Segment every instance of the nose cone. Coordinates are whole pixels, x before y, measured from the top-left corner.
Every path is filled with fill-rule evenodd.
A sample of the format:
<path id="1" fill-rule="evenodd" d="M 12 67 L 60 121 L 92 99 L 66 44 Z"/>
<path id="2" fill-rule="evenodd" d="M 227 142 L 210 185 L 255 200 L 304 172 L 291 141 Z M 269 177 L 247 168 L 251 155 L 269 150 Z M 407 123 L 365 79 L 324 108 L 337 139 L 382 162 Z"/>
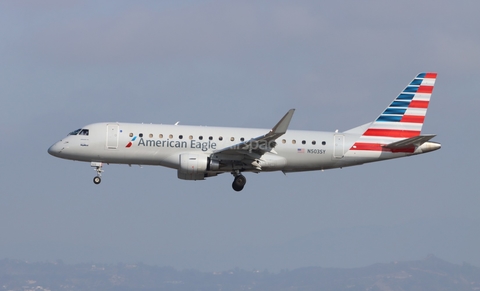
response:
<path id="1" fill-rule="evenodd" d="M 50 147 L 49 146 L 48 153 L 53 156 L 59 157 L 60 154 L 64 147 L 63 146 L 61 142 L 57 142 Z"/>

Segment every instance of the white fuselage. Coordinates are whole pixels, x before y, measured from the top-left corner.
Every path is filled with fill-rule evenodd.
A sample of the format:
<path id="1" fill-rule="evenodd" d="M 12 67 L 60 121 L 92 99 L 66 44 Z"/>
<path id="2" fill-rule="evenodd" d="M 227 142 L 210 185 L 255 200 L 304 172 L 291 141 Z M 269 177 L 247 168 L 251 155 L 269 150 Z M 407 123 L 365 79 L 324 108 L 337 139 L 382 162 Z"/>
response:
<path id="1" fill-rule="evenodd" d="M 94 123 L 82 128 L 88 130 L 88 135 L 69 135 L 49 148 L 49 153 L 60 158 L 80 161 L 119 164 L 156 165 L 179 169 L 179 155 L 183 153 L 192 153 L 209 157 L 215 160 L 215 151 L 246 141 L 266 133 L 268 129 L 259 129 L 174 125 L 118 123 Z M 278 139 L 274 148 L 274 152 L 268 152 L 259 158 L 262 162 L 261 171 L 280 171 L 289 172 L 319 170 L 343 167 L 392 158 L 401 157 L 416 153 L 368 151 L 358 152 L 349 150 L 358 138 L 358 134 L 295 130 L 289 130 Z M 247 167 L 243 171 L 256 171 Z M 222 173 L 231 169 L 217 171 Z M 222 159 L 221 154 L 217 158 Z"/>

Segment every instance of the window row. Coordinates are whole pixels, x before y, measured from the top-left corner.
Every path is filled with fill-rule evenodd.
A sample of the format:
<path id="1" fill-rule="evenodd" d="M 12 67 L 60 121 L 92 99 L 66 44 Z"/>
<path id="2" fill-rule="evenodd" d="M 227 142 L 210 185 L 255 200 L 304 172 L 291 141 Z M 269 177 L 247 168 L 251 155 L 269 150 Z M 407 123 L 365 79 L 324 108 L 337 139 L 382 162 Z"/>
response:
<path id="1" fill-rule="evenodd" d="M 305 145 L 308 141 L 302 139 L 301 144 Z M 314 140 L 310 142 L 312 145 L 316 145 L 318 143 Z M 164 134 L 160 134 L 157 136 L 161 139 L 164 138 Z M 295 144 L 298 142 L 294 139 L 292 139 L 290 143 Z M 219 141 L 223 141 L 223 137 L 219 135 L 218 139 Z M 287 143 L 287 139 L 282 139 L 282 143 L 285 144 Z M 179 135 L 177 139 L 183 139 L 184 137 L 183 135 Z M 198 140 L 202 140 L 205 138 L 202 136 L 198 136 Z M 214 140 L 213 136 L 209 136 L 207 140 Z M 189 134 L 188 139 L 192 140 L 194 138 L 191 134 L 190 136 Z M 170 135 L 169 133 L 168 138 L 171 139 L 174 137 L 171 133 Z M 235 141 L 235 137 L 230 137 L 230 141 Z M 241 136 L 240 141 L 245 141 L 245 138 Z M 131 132 L 128 136 L 132 137 L 135 135 Z M 142 132 L 138 136 L 142 138 L 144 136 Z M 153 134 L 149 134 L 149 138 L 153 138 L 154 136 Z M 322 141 L 321 143 L 322 145 L 326 145 L 326 141 Z"/>

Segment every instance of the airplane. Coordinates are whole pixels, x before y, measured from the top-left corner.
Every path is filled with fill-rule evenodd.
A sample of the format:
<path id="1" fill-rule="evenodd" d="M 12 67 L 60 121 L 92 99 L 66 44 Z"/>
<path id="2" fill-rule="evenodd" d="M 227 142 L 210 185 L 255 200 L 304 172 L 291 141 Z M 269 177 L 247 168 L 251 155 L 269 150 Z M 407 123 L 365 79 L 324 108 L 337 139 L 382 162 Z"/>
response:
<path id="1" fill-rule="evenodd" d="M 235 177 L 231 187 L 236 191 L 241 191 L 247 182 L 243 172 L 259 173 L 263 172 L 280 171 L 284 173 L 333 169 L 415 155 L 429 152 L 442 148 L 440 143 L 430 141 L 435 135 L 422 135 L 421 131 L 436 79 L 437 73 L 419 73 L 374 121 L 342 132 L 332 132 L 297 130 L 287 130 L 295 110 L 291 108 L 270 130 L 266 129 L 198 126 L 151 124 L 108 122 L 87 125 L 68 134 L 68 136 L 54 144 L 48 149 L 48 153 L 56 157 L 71 160 L 89 162 L 96 172 L 93 182 L 99 185 L 104 164 L 152 165 L 163 166 L 177 170 L 177 178 L 185 180 L 202 180 L 223 173 L 230 173 Z"/>

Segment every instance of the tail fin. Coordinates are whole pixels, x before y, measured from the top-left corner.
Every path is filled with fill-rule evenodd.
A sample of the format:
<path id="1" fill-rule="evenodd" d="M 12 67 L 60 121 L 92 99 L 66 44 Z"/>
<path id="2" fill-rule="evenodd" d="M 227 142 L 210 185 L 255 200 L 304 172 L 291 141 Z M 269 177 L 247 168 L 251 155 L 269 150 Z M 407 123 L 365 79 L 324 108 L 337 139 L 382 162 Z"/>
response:
<path id="1" fill-rule="evenodd" d="M 413 80 L 382 113 L 376 120 L 371 123 L 357 142 L 352 146 L 351 150 L 382 150 L 383 146 L 405 139 L 419 136 L 422 128 L 437 74 L 438 73 L 420 73 Z"/>

